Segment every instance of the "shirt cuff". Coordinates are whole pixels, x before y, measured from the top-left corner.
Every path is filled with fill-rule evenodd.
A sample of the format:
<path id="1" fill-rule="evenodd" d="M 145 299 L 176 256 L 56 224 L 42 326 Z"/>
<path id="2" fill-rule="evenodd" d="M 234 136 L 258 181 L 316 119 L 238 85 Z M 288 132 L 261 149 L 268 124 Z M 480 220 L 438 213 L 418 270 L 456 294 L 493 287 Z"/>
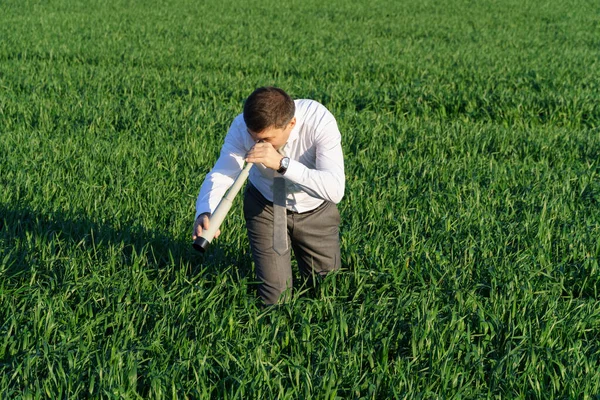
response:
<path id="1" fill-rule="evenodd" d="M 199 216 L 200 215 L 204 213 L 211 213 L 209 208 L 207 204 L 206 206 L 199 208 L 197 208 L 194 220 L 195 221 Z"/>
<path id="2" fill-rule="evenodd" d="M 299 182 L 306 167 L 301 163 L 295 160 L 290 159 L 290 161 L 287 169 L 283 176 L 287 179 L 295 183 Z"/>

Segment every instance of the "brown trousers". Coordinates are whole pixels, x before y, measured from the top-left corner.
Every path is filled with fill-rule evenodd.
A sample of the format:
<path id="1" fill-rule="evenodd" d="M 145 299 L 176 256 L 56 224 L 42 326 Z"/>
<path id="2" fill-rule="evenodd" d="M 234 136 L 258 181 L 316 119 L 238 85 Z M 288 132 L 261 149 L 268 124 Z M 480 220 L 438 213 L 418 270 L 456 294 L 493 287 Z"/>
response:
<path id="1" fill-rule="evenodd" d="M 273 206 L 252 184 L 248 183 L 244 197 L 244 213 L 252 255 L 255 265 L 256 276 L 259 281 L 258 294 L 266 304 L 274 304 L 289 297 L 293 284 L 291 264 L 291 252 L 292 248 L 301 273 L 304 278 L 312 278 L 325 275 L 329 272 L 339 269 L 341 264 L 339 234 L 340 215 L 335 204 L 330 202 L 326 201 L 314 210 L 303 213 L 287 212 L 287 233 L 291 249 L 284 254 L 279 256 L 273 249 Z"/>

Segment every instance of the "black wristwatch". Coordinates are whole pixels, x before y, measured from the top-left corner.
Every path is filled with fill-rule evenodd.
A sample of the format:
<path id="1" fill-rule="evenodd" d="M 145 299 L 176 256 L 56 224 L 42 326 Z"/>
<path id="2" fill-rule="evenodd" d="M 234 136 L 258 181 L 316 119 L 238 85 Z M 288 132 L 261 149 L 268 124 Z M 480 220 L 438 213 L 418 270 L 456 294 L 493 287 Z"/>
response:
<path id="1" fill-rule="evenodd" d="M 280 166 L 278 170 L 277 171 L 278 173 L 284 175 L 287 170 L 288 169 L 290 160 L 289 157 L 283 157 L 280 162 Z"/>

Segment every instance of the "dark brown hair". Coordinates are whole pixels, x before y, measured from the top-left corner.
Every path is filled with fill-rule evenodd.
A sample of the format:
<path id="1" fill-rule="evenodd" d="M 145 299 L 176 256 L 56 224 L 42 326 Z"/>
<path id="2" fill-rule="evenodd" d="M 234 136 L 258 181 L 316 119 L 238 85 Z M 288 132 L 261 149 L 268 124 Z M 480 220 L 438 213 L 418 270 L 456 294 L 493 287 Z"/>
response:
<path id="1" fill-rule="evenodd" d="M 272 87 L 260 87 L 253 92 L 245 101 L 243 112 L 243 117 L 247 127 L 251 132 L 260 133 L 265 129 L 271 127 L 279 129 L 285 128 L 295 114 L 295 106 L 294 102 L 288 94 L 280 88 Z"/>

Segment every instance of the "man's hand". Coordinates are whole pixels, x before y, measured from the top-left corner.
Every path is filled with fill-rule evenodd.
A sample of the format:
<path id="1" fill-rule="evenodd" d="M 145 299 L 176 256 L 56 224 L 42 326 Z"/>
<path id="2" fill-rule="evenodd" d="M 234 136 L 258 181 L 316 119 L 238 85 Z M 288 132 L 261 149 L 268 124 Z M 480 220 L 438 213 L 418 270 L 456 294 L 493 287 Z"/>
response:
<path id="1" fill-rule="evenodd" d="M 266 167 L 277 171 L 280 167 L 281 160 L 283 156 L 275 150 L 275 149 L 270 143 L 264 142 L 259 142 L 254 145 L 246 155 L 245 162 L 256 163 L 261 163 Z"/>
<path id="2" fill-rule="evenodd" d="M 195 240 L 202 235 L 203 230 L 209 229 L 209 223 L 210 213 L 204 213 L 200 214 L 194 223 L 193 232 L 193 240 Z M 220 230 L 217 230 L 213 238 L 217 238 L 220 234 Z"/>

